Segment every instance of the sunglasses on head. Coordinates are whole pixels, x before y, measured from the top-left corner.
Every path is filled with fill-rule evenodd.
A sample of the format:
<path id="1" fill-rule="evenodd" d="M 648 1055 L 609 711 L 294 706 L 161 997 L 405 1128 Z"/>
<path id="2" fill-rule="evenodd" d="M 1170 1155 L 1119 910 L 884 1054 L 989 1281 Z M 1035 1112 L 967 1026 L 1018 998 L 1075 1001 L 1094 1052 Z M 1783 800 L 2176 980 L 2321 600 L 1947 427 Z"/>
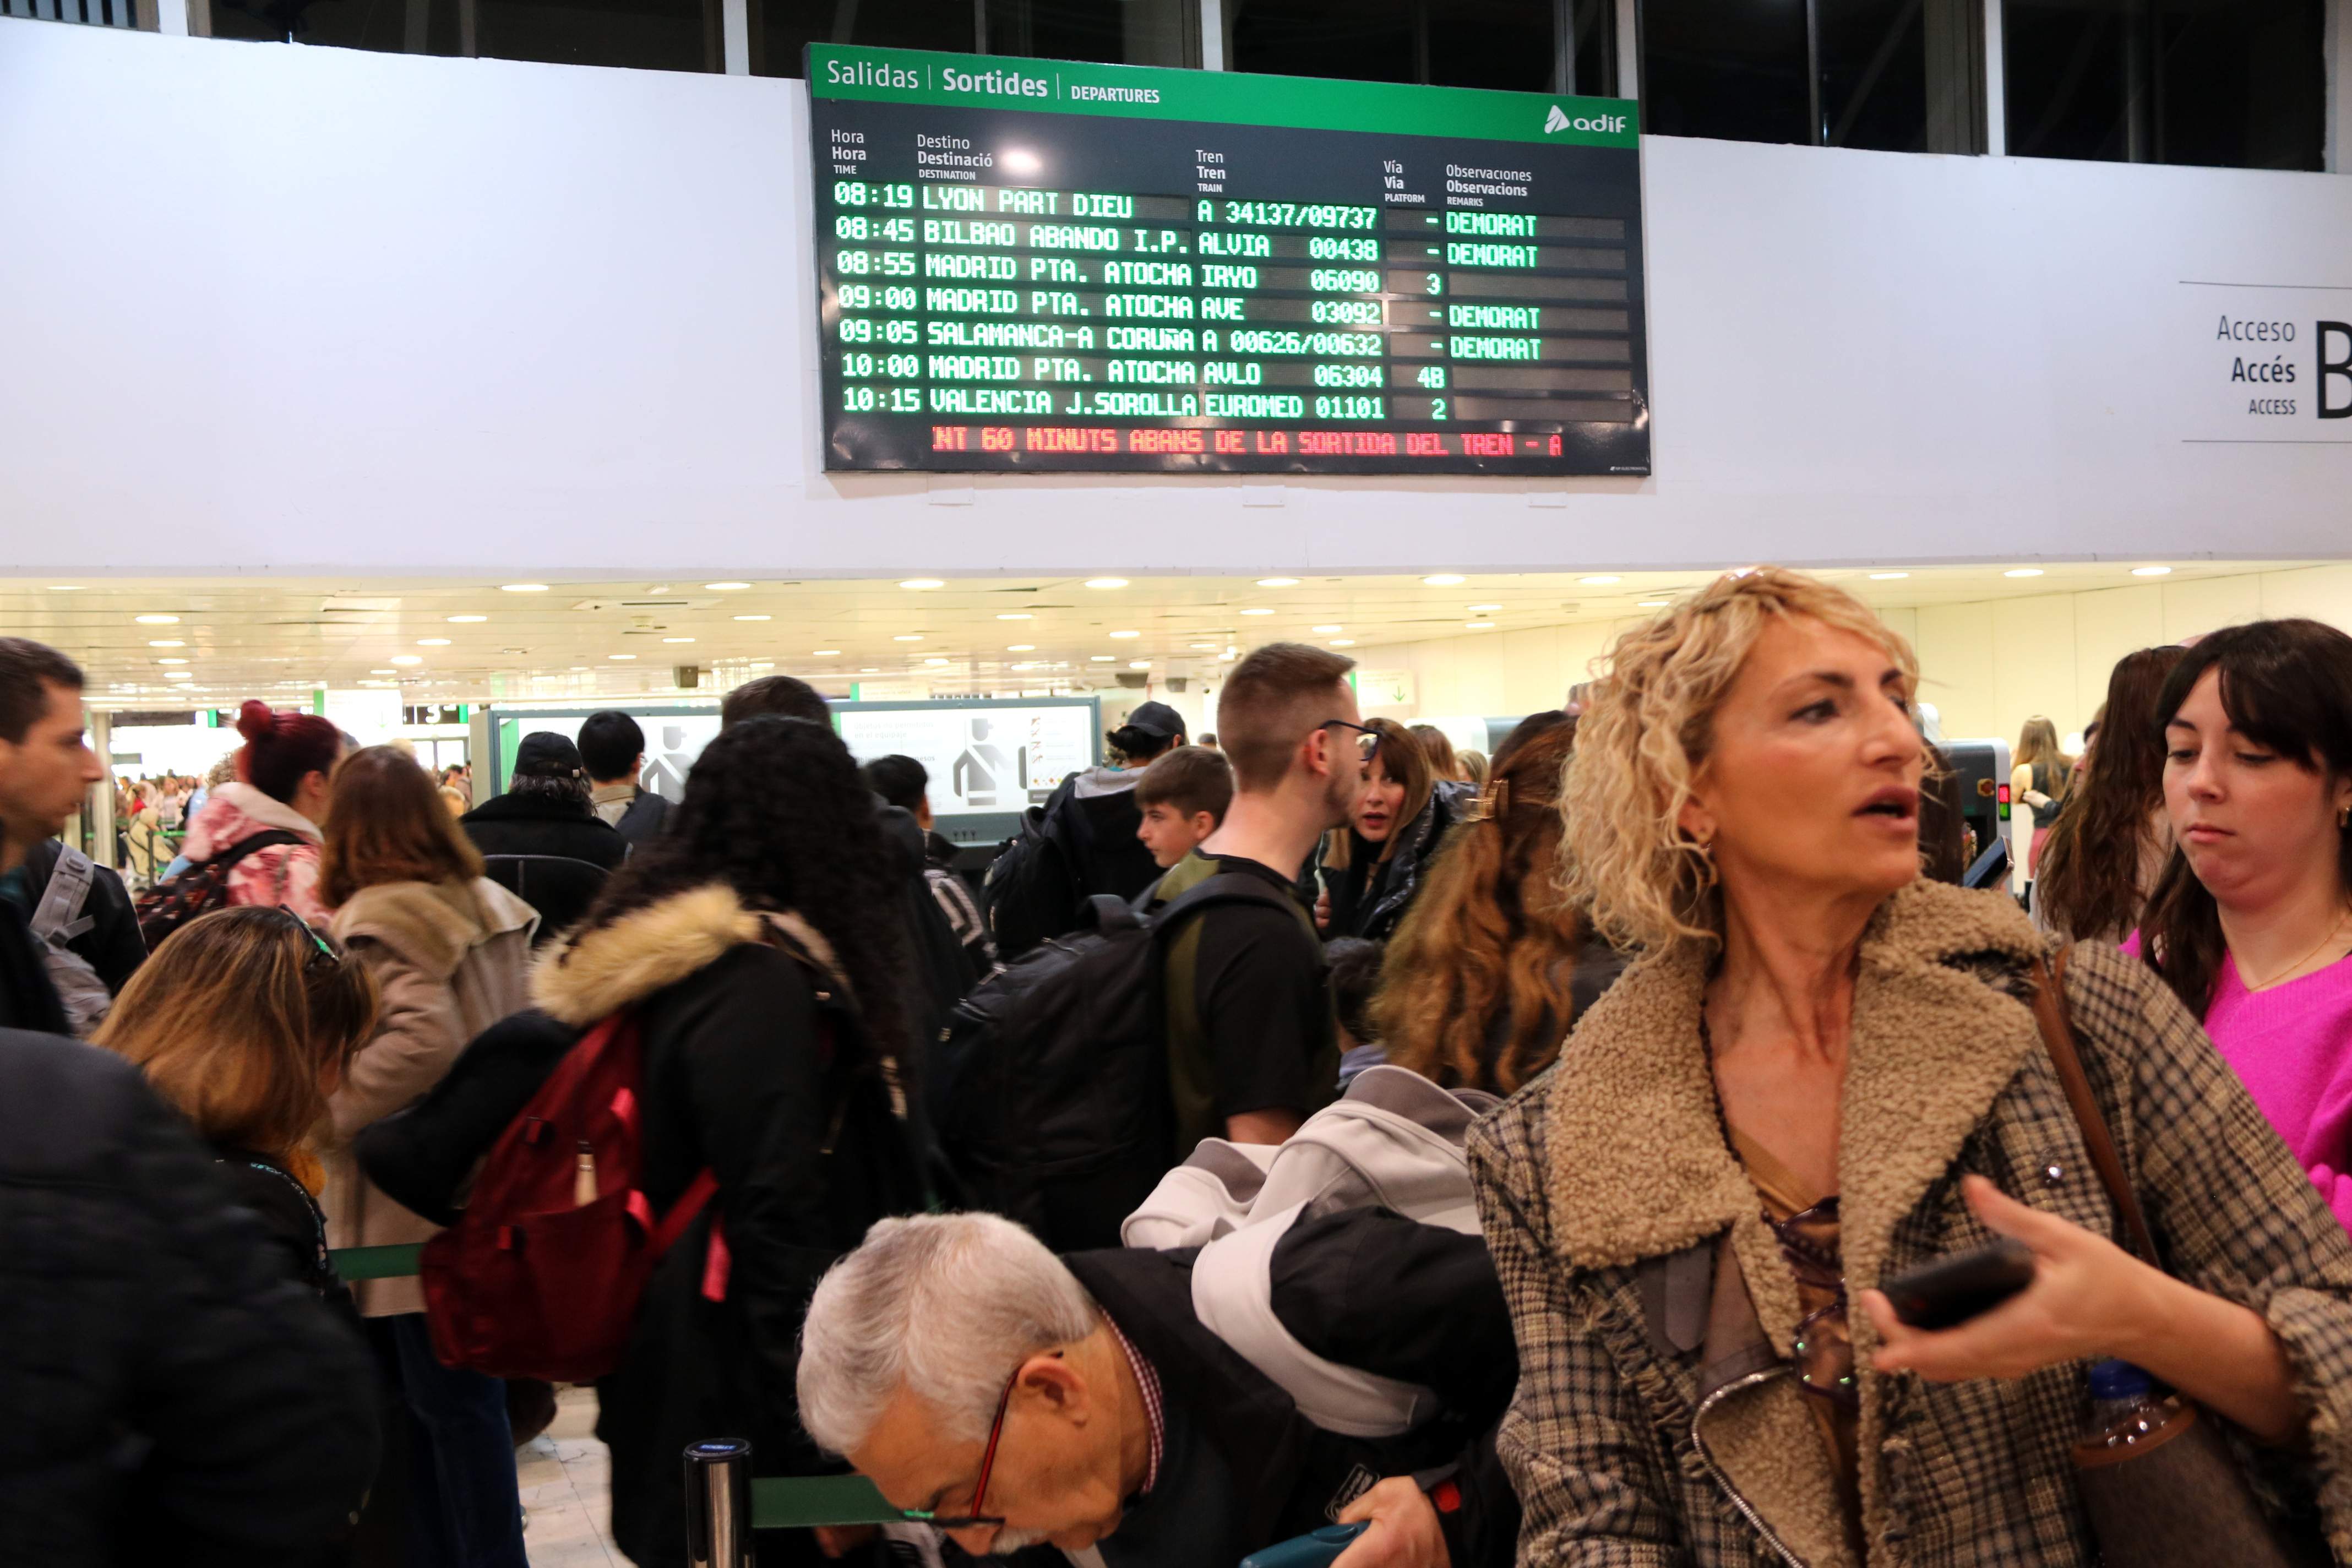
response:
<path id="1" fill-rule="evenodd" d="M 343 955 L 341 950 L 319 931 L 299 913 L 288 906 L 281 904 L 277 910 L 292 921 L 310 944 L 312 950 L 306 955 L 305 969 L 327 969 L 336 967 L 341 963 Z"/>

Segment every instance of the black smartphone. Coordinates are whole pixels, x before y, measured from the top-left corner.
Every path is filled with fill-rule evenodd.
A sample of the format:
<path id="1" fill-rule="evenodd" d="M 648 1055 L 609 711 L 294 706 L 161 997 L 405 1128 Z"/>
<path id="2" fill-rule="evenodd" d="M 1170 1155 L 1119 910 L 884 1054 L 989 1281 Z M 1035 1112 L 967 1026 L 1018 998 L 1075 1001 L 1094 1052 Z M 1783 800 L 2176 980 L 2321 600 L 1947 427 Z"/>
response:
<path id="1" fill-rule="evenodd" d="M 1881 1287 L 1902 1322 L 1925 1330 L 1948 1329 L 1978 1316 L 2023 1289 L 2034 1276 L 2033 1254 L 2024 1244 L 2004 1237 L 1985 1247 L 1936 1259 L 1883 1281 Z"/>

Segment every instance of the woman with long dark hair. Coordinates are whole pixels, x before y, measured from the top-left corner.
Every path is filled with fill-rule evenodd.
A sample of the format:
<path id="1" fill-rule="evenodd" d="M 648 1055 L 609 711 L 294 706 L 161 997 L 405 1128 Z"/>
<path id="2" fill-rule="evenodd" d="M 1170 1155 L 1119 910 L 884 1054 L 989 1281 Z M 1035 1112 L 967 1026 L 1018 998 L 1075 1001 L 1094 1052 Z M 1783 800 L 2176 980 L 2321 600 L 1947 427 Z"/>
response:
<path id="1" fill-rule="evenodd" d="M 2168 646 L 2137 650 L 2116 663 L 2078 784 L 2048 836 L 2032 893 L 2036 923 L 2078 940 L 2119 942 L 2138 925 L 2141 910 L 2171 854 L 2173 839 L 2165 816 L 2162 690 L 2167 678 L 2187 650 Z"/>
<path id="2" fill-rule="evenodd" d="M 1433 761 L 1417 733 L 1391 720 L 1376 717 L 1361 737 L 1364 786 L 1349 824 L 1327 836 L 1321 866 L 1327 900 L 1326 936 L 1383 941 L 1396 930 L 1418 892 L 1423 875 L 1451 830 L 1468 811 L 1475 792 L 1454 777 L 1450 746 L 1444 772 Z"/>
<path id="3" fill-rule="evenodd" d="M 2290 618 L 2224 628 L 2189 648 L 2164 685 L 2165 799 L 2179 846 L 2158 883 L 2139 934 L 2138 950 L 2191 1011 L 2347 1226 L 2352 1226 L 2352 636 L 2315 621 Z"/>
<path id="4" fill-rule="evenodd" d="M 1507 1095 L 1541 1072 L 1558 1054 L 1573 1020 L 1613 979 L 1624 959 L 1590 933 L 1559 881 L 1560 781 L 1574 745 L 1577 721 L 1557 710 L 1525 720 L 1498 752 L 1475 816 L 1452 835 L 1421 896 L 1392 938 L 1372 1010 L 1374 1033 L 1390 1060 L 1451 1088 L 1471 1088 Z"/>
<path id="5" fill-rule="evenodd" d="M 689 1442 L 717 1436 L 750 1436 L 760 1474 L 813 1474 L 825 1467 L 796 1420 L 796 1342 L 802 1312 L 819 1276 L 877 1219 L 920 1206 L 920 1184 L 892 1102 L 895 1063 L 908 1047 L 898 881 L 871 795 L 848 751 L 829 728 L 803 720 L 761 716 L 729 726 L 699 754 L 668 831 L 624 865 L 579 929 L 543 954 L 534 976 L 534 998 L 548 1014 L 575 1030 L 633 1009 L 643 1043 L 643 1188 L 656 1213 L 667 1215 L 707 1170 L 716 1192 L 656 1269 L 621 1366 L 601 1384 L 599 1434 L 612 1448 L 613 1537 L 640 1564 L 683 1563 L 685 1528 L 679 1456 Z M 763 1563 L 820 1562 L 814 1541 L 800 1533 L 760 1545 Z"/>

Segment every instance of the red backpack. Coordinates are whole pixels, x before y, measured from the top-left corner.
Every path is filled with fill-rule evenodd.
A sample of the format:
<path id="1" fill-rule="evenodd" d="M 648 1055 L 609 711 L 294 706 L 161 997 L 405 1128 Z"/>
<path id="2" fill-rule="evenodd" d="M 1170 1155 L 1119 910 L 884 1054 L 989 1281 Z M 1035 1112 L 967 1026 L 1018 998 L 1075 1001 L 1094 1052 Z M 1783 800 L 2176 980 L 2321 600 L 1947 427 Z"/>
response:
<path id="1" fill-rule="evenodd" d="M 624 1010 L 594 1026 L 576 1043 L 488 1152 L 461 1217 L 424 1245 L 421 1271 L 429 1327 L 436 1355 L 446 1364 L 499 1376 L 583 1384 L 609 1373 L 619 1363 L 652 1270 L 714 1195 L 717 1179 L 706 1169 L 658 1220 L 643 1191 L 639 1094 L 643 1080 L 640 1034 L 635 1015 Z"/>

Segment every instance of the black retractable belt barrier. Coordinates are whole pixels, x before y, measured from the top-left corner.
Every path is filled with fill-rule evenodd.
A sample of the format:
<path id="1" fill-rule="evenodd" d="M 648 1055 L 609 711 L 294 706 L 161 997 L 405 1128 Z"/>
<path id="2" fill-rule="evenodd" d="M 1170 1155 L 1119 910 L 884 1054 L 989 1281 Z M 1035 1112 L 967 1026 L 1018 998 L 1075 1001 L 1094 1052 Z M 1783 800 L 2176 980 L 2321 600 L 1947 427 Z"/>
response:
<path id="1" fill-rule="evenodd" d="M 691 1568 L 751 1568 L 750 1486 L 751 1443 L 739 1438 L 696 1442 L 685 1450 L 685 1499 L 688 1537 L 688 1559 Z"/>

